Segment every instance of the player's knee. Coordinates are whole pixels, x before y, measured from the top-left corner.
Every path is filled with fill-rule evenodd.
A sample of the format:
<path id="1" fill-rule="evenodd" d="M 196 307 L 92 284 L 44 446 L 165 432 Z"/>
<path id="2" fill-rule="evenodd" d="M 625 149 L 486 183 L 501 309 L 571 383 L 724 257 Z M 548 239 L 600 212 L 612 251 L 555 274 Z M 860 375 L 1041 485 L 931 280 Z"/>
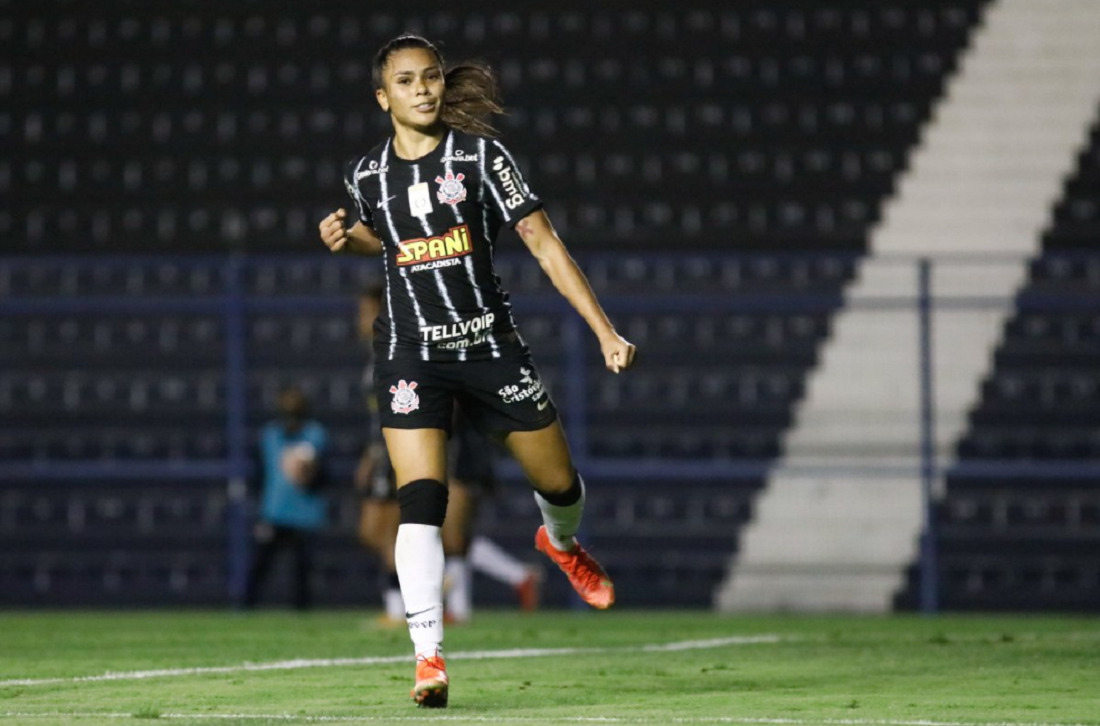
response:
<path id="1" fill-rule="evenodd" d="M 397 495 L 400 508 L 400 524 L 422 524 L 441 527 L 445 519 L 448 499 L 448 490 L 442 482 L 432 479 L 418 479 L 398 488 Z"/>
<path id="2" fill-rule="evenodd" d="M 564 480 L 565 484 L 555 488 L 539 486 L 534 487 L 541 497 L 550 503 L 559 506 L 570 506 L 579 500 L 584 495 L 584 484 L 579 472 L 573 471 L 571 478 Z"/>

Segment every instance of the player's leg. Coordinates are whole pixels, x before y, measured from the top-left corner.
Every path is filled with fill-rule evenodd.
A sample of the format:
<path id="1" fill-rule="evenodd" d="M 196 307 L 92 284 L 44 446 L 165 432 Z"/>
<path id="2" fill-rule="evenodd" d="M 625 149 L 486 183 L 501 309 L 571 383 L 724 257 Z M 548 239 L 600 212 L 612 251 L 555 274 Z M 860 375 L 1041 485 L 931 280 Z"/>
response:
<path id="1" fill-rule="evenodd" d="M 603 569 L 576 543 L 575 535 L 579 529 L 585 501 L 584 483 L 574 467 L 567 442 L 552 401 L 530 356 L 526 354 L 513 358 L 488 361 L 472 366 L 460 402 L 480 431 L 497 435 L 520 465 L 535 491 L 535 498 L 545 523 L 536 533 L 536 546 L 550 557 L 568 576 L 572 585 L 587 603 L 602 610 L 614 602 L 613 586 Z"/>
<path id="2" fill-rule="evenodd" d="M 461 528 L 461 549 L 456 545 L 453 551 L 465 553 L 465 561 L 452 557 L 452 550 L 448 549 L 448 580 L 453 585 L 448 591 L 448 616 L 461 612 L 461 601 L 452 608 L 451 599 L 459 599 L 464 593 L 453 584 L 463 581 L 462 574 L 472 584 L 472 572 L 477 570 L 496 580 L 512 587 L 517 594 L 522 608 L 529 611 L 537 608 L 542 570 L 526 564 L 518 560 L 484 537 L 475 535 L 474 528 L 479 504 L 494 495 L 497 486 L 495 446 L 476 430 L 469 417 L 459 406 L 448 455 L 451 472 L 451 502 L 444 530 L 444 541 L 446 549 L 448 527 Z M 461 485 L 465 496 L 461 509 L 456 506 L 456 496 Z M 543 398 L 541 402 L 545 407 L 549 406 L 548 398 Z M 537 402 L 534 407 L 536 413 L 541 413 Z M 460 566 L 465 566 L 466 573 L 458 571 Z"/>
<path id="3" fill-rule="evenodd" d="M 394 550 L 396 569 L 400 583 L 406 618 L 417 664 L 413 698 L 420 706 L 443 707 L 447 704 L 448 682 L 442 659 L 444 557 L 441 536 L 447 506 L 446 469 L 446 445 L 454 411 L 454 395 L 444 366 L 416 360 L 377 360 L 374 370 L 374 389 L 377 393 L 380 422 L 397 489 L 400 518 Z"/>
<path id="4" fill-rule="evenodd" d="M 480 572 L 493 579 L 512 587 L 518 597 L 521 609 L 525 611 L 533 611 L 538 608 L 543 576 L 541 568 L 522 561 L 512 555 L 486 536 L 474 534 L 471 539 L 467 557 L 471 570 Z"/>
<path id="5" fill-rule="evenodd" d="M 257 605 L 259 598 L 259 594 L 268 576 L 273 558 L 277 550 L 276 527 L 269 523 L 264 521 L 255 524 L 253 534 L 255 549 L 253 555 L 253 560 L 248 572 L 242 606 L 250 609 Z"/>
<path id="6" fill-rule="evenodd" d="M 400 522 L 400 511 L 395 489 L 381 497 L 372 495 L 363 500 L 358 532 L 360 541 L 378 557 L 380 569 L 380 589 L 382 593 L 384 611 L 383 620 L 385 624 L 398 624 L 404 621 L 404 607 L 394 559 L 394 554 L 397 532 Z"/>
<path id="7" fill-rule="evenodd" d="M 536 533 L 536 547 L 545 553 L 565 572 L 574 588 L 587 603 L 598 609 L 606 609 L 614 603 L 614 587 L 605 571 L 577 542 L 575 535 L 579 530 L 585 502 L 584 483 L 573 465 L 567 442 L 559 421 L 555 421 L 544 428 L 532 431 L 514 431 L 505 437 L 504 442 L 524 471 L 535 490 L 535 498 L 545 523 Z"/>
<path id="8" fill-rule="evenodd" d="M 551 543 L 559 549 L 570 549 L 575 543 L 575 535 L 579 528 L 584 506 L 584 486 L 573 464 L 567 441 L 559 421 L 555 420 L 547 426 L 534 431 L 515 431 L 505 435 L 504 444 L 520 465 L 535 491 L 535 496 L 547 527 Z"/>
<path id="9" fill-rule="evenodd" d="M 445 568 L 446 592 L 446 614 L 448 622 L 461 623 L 469 621 L 472 615 L 472 587 L 469 563 L 467 557 L 473 520 L 476 515 L 476 501 L 471 488 L 462 480 L 451 477 L 448 484 L 448 501 L 446 518 L 442 530 L 442 539 L 446 562 Z"/>
<path id="10" fill-rule="evenodd" d="M 303 611 L 309 609 L 312 603 L 310 584 L 309 580 L 312 567 L 311 556 L 311 537 L 308 531 L 292 528 L 287 528 L 287 537 L 295 559 L 293 604 L 296 610 Z"/>
<path id="11" fill-rule="evenodd" d="M 395 547 L 395 563 L 401 587 L 406 617 L 417 661 L 417 672 L 413 696 L 419 705 L 441 708 L 447 704 L 448 681 L 441 657 L 443 638 L 443 595 L 444 557 L 441 534 L 447 508 L 446 469 L 446 449 L 447 431 L 441 428 L 405 429 L 384 427 L 383 432 L 396 479 L 400 518 Z"/>

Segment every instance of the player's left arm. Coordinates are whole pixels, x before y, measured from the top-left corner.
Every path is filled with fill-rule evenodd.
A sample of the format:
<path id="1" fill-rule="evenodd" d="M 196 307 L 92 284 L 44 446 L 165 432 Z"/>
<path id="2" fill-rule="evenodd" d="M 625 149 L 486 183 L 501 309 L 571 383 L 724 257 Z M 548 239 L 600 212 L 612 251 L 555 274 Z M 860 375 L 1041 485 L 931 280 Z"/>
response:
<path id="1" fill-rule="evenodd" d="M 628 368 L 633 364 L 635 356 L 635 346 L 618 334 L 596 297 L 583 273 L 566 249 L 544 210 L 538 209 L 518 221 L 515 226 L 516 231 L 556 288 L 582 316 L 598 338 L 607 369 L 616 373 Z"/>

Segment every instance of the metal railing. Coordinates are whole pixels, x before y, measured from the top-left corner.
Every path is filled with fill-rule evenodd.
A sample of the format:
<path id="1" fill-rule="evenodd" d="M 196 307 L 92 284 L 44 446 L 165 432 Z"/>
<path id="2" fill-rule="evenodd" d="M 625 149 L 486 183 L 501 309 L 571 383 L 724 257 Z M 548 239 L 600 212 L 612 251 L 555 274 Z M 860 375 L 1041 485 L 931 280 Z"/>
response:
<path id="1" fill-rule="evenodd" d="M 247 518 L 244 506 L 245 480 L 249 476 L 246 324 L 249 314 L 314 312 L 350 315 L 351 289 L 312 295 L 252 295 L 246 277 L 256 264 L 317 265 L 316 258 L 225 258 L 174 258 L 169 261 L 178 266 L 209 265 L 221 279 L 214 292 L 200 295 L 114 294 L 69 297 L 28 293 L 0 297 L 0 319 L 22 315 L 92 315 L 126 313 L 200 313 L 219 316 L 224 322 L 225 431 L 226 457 L 210 460 L 115 461 L 0 461 L 0 479 L 76 480 L 183 478 L 223 479 L 227 482 L 230 586 L 235 592 L 243 580 L 247 547 Z M 806 473 L 852 473 L 869 477 L 884 472 L 920 476 L 923 492 L 924 524 L 920 539 L 920 609 L 928 614 L 938 610 L 936 504 L 941 494 L 936 487 L 946 471 L 936 444 L 935 374 L 933 344 L 937 316 L 945 312 L 990 309 L 1098 312 L 1098 295 L 1027 294 L 1010 296 L 936 295 L 932 289 L 938 267 L 956 262 L 923 258 L 897 261 L 912 268 L 917 281 L 915 293 L 846 300 L 842 290 L 825 294 L 738 292 L 728 293 L 620 294 L 610 290 L 599 295 L 609 314 L 790 313 L 830 313 L 842 308 L 866 310 L 911 310 L 918 320 L 919 380 L 912 382 L 919 390 L 919 460 L 898 465 L 868 459 L 865 464 L 813 465 Z M 664 480 L 763 479 L 777 463 L 774 459 L 701 460 L 667 459 L 630 460 L 593 456 L 589 445 L 587 385 L 588 368 L 595 355 L 584 324 L 557 295 L 537 294 L 516 299 L 522 328 L 522 313 L 562 315 L 561 355 L 566 386 L 557 398 L 569 423 L 568 434 L 579 467 L 594 477 Z M 966 460 L 950 464 L 951 476 L 1050 477 L 1100 477 L 1100 461 L 1034 462 Z M 122 258 L 108 261 L 79 258 L 0 258 L 0 270 L 17 271 L 30 267 L 100 264 L 139 265 L 159 263 L 160 258 Z M 516 476 L 519 470 L 506 467 L 505 475 Z M 710 254 L 716 263 L 730 256 Z"/>

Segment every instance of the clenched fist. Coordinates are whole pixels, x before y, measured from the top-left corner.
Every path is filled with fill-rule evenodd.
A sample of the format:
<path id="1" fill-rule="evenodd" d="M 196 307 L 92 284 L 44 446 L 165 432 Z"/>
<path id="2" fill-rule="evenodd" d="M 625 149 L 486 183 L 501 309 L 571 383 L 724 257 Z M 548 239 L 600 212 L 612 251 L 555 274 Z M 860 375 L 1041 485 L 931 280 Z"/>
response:
<path id="1" fill-rule="evenodd" d="M 347 215 L 345 208 L 341 208 L 327 216 L 320 222 L 319 227 L 321 240 L 331 252 L 336 253 L 343 251 L 345 246 L 348 242 L 348 235 L 343 223 Z"/>

